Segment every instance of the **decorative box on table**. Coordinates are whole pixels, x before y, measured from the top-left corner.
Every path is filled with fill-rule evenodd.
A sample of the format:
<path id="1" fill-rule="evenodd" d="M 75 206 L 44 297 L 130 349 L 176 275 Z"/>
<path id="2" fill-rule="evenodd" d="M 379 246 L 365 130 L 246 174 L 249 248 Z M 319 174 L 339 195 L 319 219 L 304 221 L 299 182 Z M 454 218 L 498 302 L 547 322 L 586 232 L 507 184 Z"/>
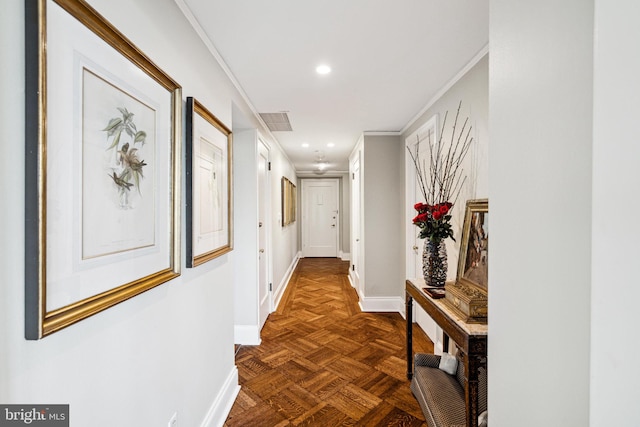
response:
<path id="1" fill-rule="evenodd" d="M 457 282 L 447 282 L 445 285 L 445 302 L 456 311 L 466 323 L 487 323 L 488 313 L 488 300 L 486 292 L 478 288 Z"/>

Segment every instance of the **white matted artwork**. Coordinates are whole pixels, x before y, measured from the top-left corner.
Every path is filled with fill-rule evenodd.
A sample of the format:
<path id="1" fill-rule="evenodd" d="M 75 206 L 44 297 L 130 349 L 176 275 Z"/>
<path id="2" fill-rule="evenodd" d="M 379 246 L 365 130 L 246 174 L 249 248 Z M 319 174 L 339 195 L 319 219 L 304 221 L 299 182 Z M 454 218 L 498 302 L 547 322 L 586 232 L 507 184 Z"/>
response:
<path id="1" fill-rule="evenodd" d="M 25 280 L 25 335 L 27 339 L 40 339 L 180 275 L 180 181 L 179 177 L 181 88 L 116 29 L 85 2 L 77 0 L 27 0 L 25 4 L 27 61 L 26 112 L 31 119 L 26 127 Z"/>
<path id="2" fill-rule="evenodd" d="M 83 169 L 82 184 L 82 260 L 153 246 L 155 242 L 155 227 L 156 221 L 155 202 L 157 197 L 154 179 L 157 165 L 155 153 L 156 111 L 151 107 L 146 105 L 118 87 L 85 68 L 83 72 L 82 109 L 82 165 Z"/>
<path id="3" fill-rule="evenodd" d="M 228 252 L 233 248 L 231 212 L 232 200 L 231 160 L 232 146 L 232 136 L 230 130 L 193 97 L 187 97 L 186 143 L 187 207 L 187 267 L 194 267 Z"/>

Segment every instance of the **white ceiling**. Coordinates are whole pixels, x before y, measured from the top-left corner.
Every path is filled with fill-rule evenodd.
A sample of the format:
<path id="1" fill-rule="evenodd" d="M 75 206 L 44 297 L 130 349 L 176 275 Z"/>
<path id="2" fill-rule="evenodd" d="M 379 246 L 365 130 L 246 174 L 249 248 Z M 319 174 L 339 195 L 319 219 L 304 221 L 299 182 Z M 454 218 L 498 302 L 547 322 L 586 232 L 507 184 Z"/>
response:
<path id="1" fill-rule="evenodd" d="M 323 153 L 331 171 L 348 171 L 348 157 L 363 131 L 401 131 L 453 77 L 479 52 L 488 45 L 489 25 L 489 0 L 483 0 L 248 0 L 175 0 L 178 4 L 189 9 L 244 91 L 258 113 L 288 112 L 293 132 L 272 132 L 299 172 L 313 170 L 316 150 Z M 316 74 L 315 67 L 322 63 L 330 65 L 333 72 L 323 76 Z M 333 148 L 326 147 L 328 143 L 336 144 Z M 306 141 L 308 148 L 301 147 Z"/>

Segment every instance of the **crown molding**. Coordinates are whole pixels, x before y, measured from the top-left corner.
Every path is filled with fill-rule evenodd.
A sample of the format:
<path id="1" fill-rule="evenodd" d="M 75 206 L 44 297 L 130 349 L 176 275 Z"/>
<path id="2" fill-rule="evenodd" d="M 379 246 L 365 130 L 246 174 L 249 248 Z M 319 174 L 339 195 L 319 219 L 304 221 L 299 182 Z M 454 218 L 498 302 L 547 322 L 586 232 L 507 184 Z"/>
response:
<path id="1" fill-rule="evenodd" d="M 402 132 L 396 131 L 364 131 L 363 134 L 365 136 L 400 136 Z"/>

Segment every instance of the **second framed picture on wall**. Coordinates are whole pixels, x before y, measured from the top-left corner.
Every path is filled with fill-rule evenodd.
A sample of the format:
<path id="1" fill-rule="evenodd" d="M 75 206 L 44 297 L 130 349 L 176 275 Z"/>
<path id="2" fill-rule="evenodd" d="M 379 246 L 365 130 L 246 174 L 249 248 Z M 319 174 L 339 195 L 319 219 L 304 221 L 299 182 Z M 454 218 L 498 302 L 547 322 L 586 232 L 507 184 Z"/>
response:
<path id="1" fill-rule="evenodd" d="M 226 126 L 193 97 L 188 97 L 186 113 L 186 235 L 187 267 L 192 268 L 233 250 L 232 197 L 232 133 Z"/>

